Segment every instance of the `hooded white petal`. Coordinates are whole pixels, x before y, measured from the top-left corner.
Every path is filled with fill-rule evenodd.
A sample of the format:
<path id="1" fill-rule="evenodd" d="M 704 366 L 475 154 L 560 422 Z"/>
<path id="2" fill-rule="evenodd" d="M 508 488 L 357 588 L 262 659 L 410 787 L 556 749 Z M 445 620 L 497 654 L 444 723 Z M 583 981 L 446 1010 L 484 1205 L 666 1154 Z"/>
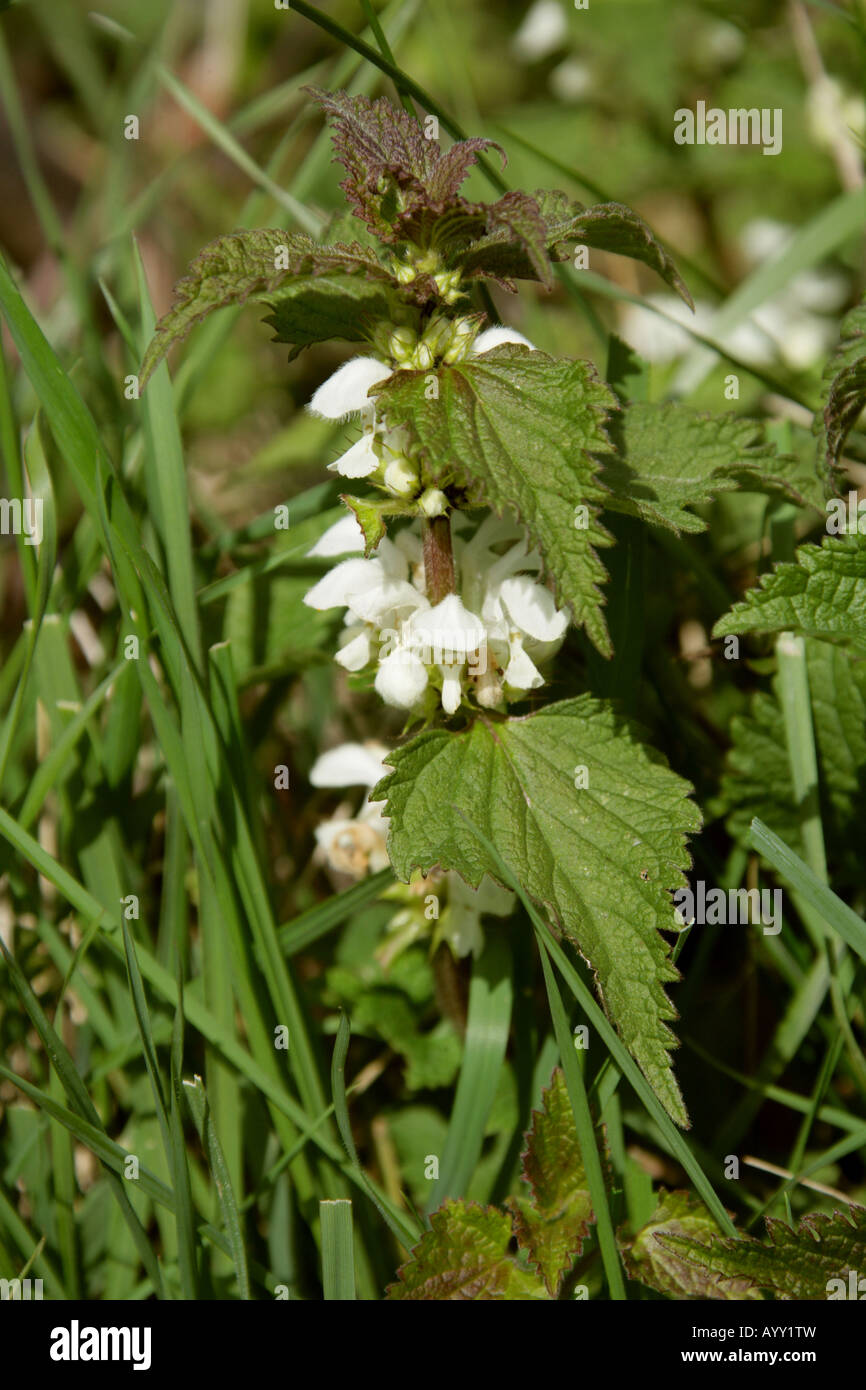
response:
<path id="1" fill-rule="evenodd" d="M 530 637 L 539 641 L 552 641 L 562 636 L 568 625 L 568 617 L 565 612 L 557 610 L 553 596 L 548 589 L 526 576 L 519 576 L 504 580 L 500 587 L 500 598 L 514 624 Z"/>
<path id="2" fill-rule="evenodd" d="M 385 579 L 381 565 L 377 560 L 350 559 L 340 563 L 320 580 L 304 597 L 304 604 L 318 610 L 347 606 L 353 598 L 380 587 Z"/>
<path id="3" fill-rule="evenodd" d="M 387 772 L 382 759 L 388 750 L 384 746 L 376 743 L 366 744 L 347 742 L 324 753 L 316 760 L 310 773 L 310 783 L 316 787 L 345 787 L 358 786 L 373 787 Z"/>
<path id="4" fill-rule="evenodd" d="M 364 535 L 354 514 L 349 513 L 326 530 L 307 553 L 307 557 L 330 557 L 357 552 L 364 552 Z"/>
<path id="5" fill-rule="evenodd" d="M 347 670 L 353 672 L 361 670 L 370 662 L 372 654 L 370 638 L 368 632 L 364 630 L 343 645 L 335 655 L 335 660 Z"/>
<path id="6" fill-rule="evenodd" d="M 348 478 L 358 478 L 368 476 L 378 468 L 380 461 L 373 446 L 373 434 L 366 430 L 362 437 L 328 467 L 330 471 L 335 471 Z"/>
<path id="7" fill-rule="evenodd" d="M 407 580 L 409 573 L 409 557 L 403 546 L 397 543 L 399 539 L 399 534 L 396 542 L 386 536 L 382 538 L 376 552 L 376 558 L 381 563 L 385 576 L 390 579 Z"/>
<path id="8" fill-rule="evenodd" d="M 372 623 L 383 622 L 398 611 L 407 609 L 412 611 L 426 604 L 426 599 L 407 581 L 384 579 L 374 587 L 351 594 L 347 599 L 348 608 L 355 616 L 364 621 Z"/>
<path id="9" fill-rule="evenodd" d="M 418 657 L 404 648 L 398 648 L 387 656 L 381 663 L 374 682 L 376 690 L 387 704 L 407 709 L 412 707 L 423 693 L 428 683 L 427 671 Z"/>
<path id="10" fill-rule="evenodd" d="M 464 657 L 477 650 L 486 641 L 486 629 L 480 618 L 468 610 L 456 594 L 450 594 L 433 607 L 415 614 L 410 621 L 412 640 L 440 651 L 448 651 Z"/>
<path id="11" fill-rule="evenodd" d="M 369 388 L 393 375 L 390 367 L 373 357 L 358 357 L 344 364 L 317 389 L 308 406 L 312 413 L 324 419 L 338 420 L 369 407 L 373 404 L 368 395 Z"/>
<path id="12" fill-rule="evenodd" d="M 514 639 L 511 650 L 511 658 L 504 673 L 504 679 L 506 683 L 518 689 L 527 690 L 536 688 L 544 683 L 543 678 L 530 658 L 523 649 L 521 639 Z"/>
<path id="13" fill-rule="evenodd" d="M 474 341 L 472 351 L 474 357 L 501 345 L 510 344 L 523 345 L 535 351 L 535 346 L 523 335 L 511 328 L 500 326 L 493 326 L 481 332 Z"/>

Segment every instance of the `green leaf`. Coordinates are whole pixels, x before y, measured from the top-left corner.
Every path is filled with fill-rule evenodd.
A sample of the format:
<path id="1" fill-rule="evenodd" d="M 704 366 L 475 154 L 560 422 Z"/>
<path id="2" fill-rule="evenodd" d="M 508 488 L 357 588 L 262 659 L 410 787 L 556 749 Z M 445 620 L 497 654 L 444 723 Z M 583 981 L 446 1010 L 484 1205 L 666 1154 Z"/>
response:
<path id="1" fill-rule="evenodd" d="M 267 299 L 272 311 L 263 320 L 275 329 L 273 341 L 293 345 L 288 360 L 293 360 L 306 347 L 312 344 L 337 339 L 352 342 L 366 341 L 371 337 L 377 320 L 391 318 L 391 293 L 386 285 L 347 274 L 340 274 L 321 278 L 303 277 L 286 285 Z"/>
<path id="2" fill-rule="evenodd" d="M 365 544 L 365 557 L 369 557 L 375 550 L 386 533 L 385 516 L 398 516 L 417 515 L 417 510 L 407 507 L 405 503 L 397 499 L 358 498 L 347 494 L 341 494 L 340 499 L 355 516 L 364 536 Z"/>
<path id="3" fill-rule="evenodd" d="M 685 509 L 711 502 L 718 494 L 738 489 L 758 491 L 823 508 L 823 494 L 816 479 L 801 478 L 797 460 L 777 457 L 775 446 L 766 442 L 762 424 L 732 415 L 703 415 L 679 404 L 652 404 L 642 402 L 626 406 L 620 415 L 613 416 L 608 427 L 614 453 L 601 455 L 601 481 L 610 491 L 605 507 L 675 530 L 698 532 L 708 529 L 706 520 Z"/>
<path id="4" fill-rule="evenodd" d="M 470 360 L 437 369 L 438 399 L 429 399 L 430 372 L 400 371 L 372 393 L 390 428 L 405 425 L 422 458 L 426 483 L 458 483 L 474 505 L 489 505 L 499 515 L 516 512 L 539 547 L 556 584 L 560 603 L 570 605 L 575 623 L 584 625 L 599 651 L 608 656 L 612 651 L 598 587 L 607 576 L 595 548 L 612 543 L 609 534 L 596 519 L 604 494 L 598 482 L 592 451 L 608 447 L 603 418 L 616 402 L 589 362 L 560 359 L 517 345 L 505 345 Z"/>
<path id="5" fill-rule="evenodd" d="M 574 244 L 579 243 L 639 260 L 652 268 L 693 308 L 691 297 L 672 260 L 641 217 L 623 204 L 611 202 L 597 204 L 587 208 L 560 190 L 537 191 L 534 197 L 542 242 L 551 261 L 562 261 L 570 258 Z M 504 279 L 547 279 L 539 270 L 524 241 L 511 236 L 506 222 L 501 228 L 492 227 L 487 235 L 468 246 L 455 260 L 466 274 L 491 275 Z"/>
<path id="6" fill-rule="evenodd" d="M 827 639 L 852 642 L 866 650 L 866 538 L 850 535 L 843 537 L 828 536 L 820 545 L 804 545 L 797 549 L 794 562 L 778 564 L 737 604 L 717 622 L 713 630 L 714 637 L 751 632 L 763 633 L 790 630 Z"/>
<path id="7" fill-rule="evenodd" d="M 658 1194 L 658 1205 L 648 1223 L 640 1230 L 631 1244 L 623 1246 L 623 1257 L 629 1277 L 675 1300 L 712 1299 L 744 1300 L 761 1298 L 760 1293 L 748 1276 L 720 1277 L 701 1268 L 669 1244 L 667 1237 L 678 1237 L 703 1246 L 720 1233 L 718 1226 L 703 1204 L 686 1191 L 668 1192 L 661 1188 Z"/>
<path id="8" fill-rule="evenodd" d="M 848 436 L 866 405 L 866 297 L 843 320 L 839 343 L 826 365 L 823 378 L 826 391 L 825 406 L 820 416 L 816 414 L 813 428 L 818 438 L 818 464 L 821 469 L 833 470 L 837 468 Z"/>
<path id="9" fill-rule="evenodd" d="M 388 1300 L 459 1301 L 514 1300 L 546 1299 L 544 1287 L 534 1276 L 522 1270 L 507 1251 L 513 1234 L 509 1215 L 494 1208 L 461 1201 L 447 1201 L 430 1218 L 431 1228 L 412 1251 L 411 1259 L 398 1270 L 398 1282 L 389 1286 L 386 1295 Z"/>
<path id="10" fill-rule="evenodd" d="M 549 706 L 530 716 L 497 721 L 481 718 L 462 733 L 428 729 L 386 759 L 395 769 L 371 792 L 371 800 L 387 800 L 391 826 L 388 846 L 394 870 L 406 883 L 416 866 L 425 873 L 436 864 L 455 870 L 475 888 L 485 872 L 501 883 L 501 875 L 486 848 L 467 830 L 466 821 L 475 823 L 531 897 L 544 906 L 594 969 L 606 1010 L 671 1116 L 684 1125 L 687 1117 L 667 1054 L 676 1041 L 666 1022 L 676 1017 L 663 985 L 679 978 L 660 930 L 676 930 L 670 891 L 686 883 L 682 870 L 690 865 L 684 837 L 700 827 L 700 815 L 688 796 L 691 787 L 642 743 L 635 728 L 602 703 L 585 696 Z"/>
<path id="11" fill-rule="evenodd" d="M 421 229 L 451 206 L 468 206 L 456 195 L 478 153 L 496 144 L 480 136 L 457 142 L 445 154 L 413 116 L 381 97 L 375 100 L 345 92 L 329 93 L 313 87 L 304 88 L 323 109 L 330 119 L 335 156 L 347 172 L 340 186 L 354 212 L 384 241 L 415 240 Z"/>
<path id="12" fill-rule="evenodd" d="M 562 1280 L 580 1254 L 594 1216 L 573 1114 L 563 1071 L 556 1068 L 549 1087 L 542 1094 L 543 1109 L 534 1112 L 522 1161 L 522 1175 L 532 1192 L 531 1200 L 521 1196 L 508 1199 L 517 1239 L 541 1274 L 552 1297 L 557 1297 Z"/>
<path id="13" fill-rule="evenodd" d="M 352 300 L 345 284 L 352 275 L 364 274 L 367 290 L 383 291 L 367 281 L 392 281 L 388 272 L 378 261 L 373 251 L 357 243 L 320 246 L 304 233 L 264 228 L 234 232 L 208 243 L 191 264 L 188 274 L 176 285 L 176 303 L 159 322 L 141 365 L 142 387 L 170 347 L 216 309 L 253 300 L 269 299 L 285 285 L 288 293 L 306 289 L 319 322 L 330 311 L 332 321 L 339 316 L 332 299 L 341 296 L 348 301 L 340 321 L 351 322 Z M 336 276 L 337 289 L 313 294 L 314 277 L 327 273 Z M 286 329 L 293 320 L 291 310 L 285 309 Z M 291 284 L 301 276 L 300 288 Z M 295 342 L 293 338 L 278 339 Z"/>
<path id="14" fill-rule="evenodd" d="M 755 1288 L 766 1289 L 782 1300 L 826 1300 L 833 1291 L 837 1297 L 846 1297 L 849 1271 L 862 1271 L 866 1266 L 866 1212 L 860 1207 L 843 1212 L 806 1215 L 795 1229 L 780 1220 L 766 1218 L 768 1240 L 763 1242 L 750 1238 L 712 1238 L 708 1243 L 685 1236 L 666 1234 L 658 1236 L 662 1243 L 676 1254 L 710 1273 L 716 1280 L 747 1279 Z M 846 1291 L 827 1289 L 830 1279 L 841 1279 Z"/>
<path id="15" fill-rule="evenodd" d="M 861 880 L 861 829 L 866 811 L 866 661 L 833 644 L 807 638 L 806 657 L 818 762 L 822 817 L 827 843 L 833 853 L 836 887 L 841 881 L 855 888 Z M 749 840 L 751 819 L 757 816 L 797 852 L 803 852 L 799 817 L 791 779 L 783 716 L 775 681 L 772 695 L 760 691 L 753 698 L 747 715 L 735 718 L 731 724 L 731 745 L 720 789 L 720 806 L 727 815 L 729 832 L 744 846 Z"/>

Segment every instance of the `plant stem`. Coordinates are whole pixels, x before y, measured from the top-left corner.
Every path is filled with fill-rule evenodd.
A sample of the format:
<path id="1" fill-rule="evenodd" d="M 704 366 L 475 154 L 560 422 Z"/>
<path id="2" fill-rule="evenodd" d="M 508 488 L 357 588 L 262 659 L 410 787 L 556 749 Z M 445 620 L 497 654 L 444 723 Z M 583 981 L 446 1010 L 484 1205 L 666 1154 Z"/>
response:
<path id="1" fill-rule="evenodd" d="M 436 605 L 455 590 L 455 581 L 450 522 L 448 515 L 442 515 L 426 520 L 423 541 L 423 557 L 426 589 L 431 605 Z"/>

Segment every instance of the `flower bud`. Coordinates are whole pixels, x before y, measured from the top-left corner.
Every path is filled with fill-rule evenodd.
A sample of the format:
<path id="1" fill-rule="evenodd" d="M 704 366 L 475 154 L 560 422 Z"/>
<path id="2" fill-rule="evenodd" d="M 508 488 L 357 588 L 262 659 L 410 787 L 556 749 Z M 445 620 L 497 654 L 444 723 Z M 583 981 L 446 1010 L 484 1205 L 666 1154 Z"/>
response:
<path id="1" fill-rule="evenodd" d="M 444 353 L 444 361 L 449 364 L 461 360 L 467 356 L 478 332 L 478 321 L 471 318 L 458 318 L 452 323 L 450 338 Z"/>
<path id="2" fill-rule="evenodd" d="M 418 341 L 417 335 L 413 329 L 407 326 L 402 326 L 395 329 L 390 336 L 388 346 L 389 355 L 394 361 L 404 365 L 409 364 Z"/>
<path id="3" fill-rule="evenodd" d="M 388 464 L 384 471 L 384 484 L 392 492 L 400 496 L 411 496 L 417 489 L 419 481 L 417 471 L 406 458 L 398 457 L 392 462 Z"/>
<path id="4" fill-rule="evenodd" d="M 446 495 L 442 490 L 435 488 L 428 488 L 419 499 L 419 506 L 424 515 L 430 518 L 446 514 L 450 505 Z"/>
<path id="5" fill-rule="evenodd" d="M 445 270 L 433 275 L 434 282 L 440 294 L 446 303 L 453 303 L 460 295 L 459 287 L 461 279 L 461 274 L 459 270 Z"/>

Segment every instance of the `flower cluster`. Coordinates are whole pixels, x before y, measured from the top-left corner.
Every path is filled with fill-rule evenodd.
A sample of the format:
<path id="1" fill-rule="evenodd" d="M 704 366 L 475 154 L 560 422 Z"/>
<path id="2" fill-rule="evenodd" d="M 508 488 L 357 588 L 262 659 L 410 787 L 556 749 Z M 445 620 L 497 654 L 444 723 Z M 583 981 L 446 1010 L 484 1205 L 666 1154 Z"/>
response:
<path id="1" fill-rule="evenodd" d="M 460 533 L 467 521 L 458 515 L 453 542 L 456 582 L 459 590 L 432 606 L 425 593 L 422 541 L 414 523 L 382 541 L 375 557 L 343 559 L 306 594 L 304 602 L 315 609 L 346 608 L 345 631 L 336 660 L 352 673 L 375 667 L 375 688 L 387 704 L 408 710 L 431 704 L 430 691 L 438 691 L 443 710 L 450 716 L 468 696 L 482 707 L 497 708 L 544 683 L 540 666 L 559 649 L 569 622 L 566 610 L 558 610 L 551 592 L 535 578 L 542 564 L 518 525 L 489 515 L 468 539 Z M 345 554 L 363 551 L 363 535 L 353 515 L 333 525 L 308 554 L 313 555 Z"/>
<path id="2" fill-rule="evenodd" d="M 346 608 L 345 631 L 336 660 L 350 672 L 375 671 L 375 688 L 388 705 L 431 713 L 438 699 L 447 715 L 454 714 L 466 698 L 485 708 L 498 708 L 544 683 L 540 667 L 560 646 L 570 619 L 566 610 L 558 610 L 551 592 L 537 579 L 542 566 L 538 552 L 529 549 L 522 527 L 490 515 L 468 536 L 468 519 L 458 512 L 451 520 L 456 590 L 433 605 L 428 597 L 420 526 L 422 519 L 448 514 L 448 498 L 436 487 L 424 487 L 416 465 L 408 456 L 404 429 L 385 429 L 367 392 L 397 369 L 374 357 L 360 357 L 347 362 L 318 389 L 309 405 L 315 414 L 332 420 L 358 416 L 364 433 L 331 467 L 348 478 L 364 477 L 390 493 L 416 499 L 418 520 L 381 540 L 374 558 L 343 558 L 304 598 L 314 609 Z M 393 331 L 390 352 L 397 365 L 427 366 L 435 359 L 482 354 L 505 342 L 533 346 L 514 330 L 496 327 L 478 334 L 474 319 L 451 322 L 448 333 L 435 325 L 419 340 L 404 328 Z M 308 552 L 310 556 L 356 556 L 365 550 L 362 529 L 351 514 L 332 526 Z"/>

